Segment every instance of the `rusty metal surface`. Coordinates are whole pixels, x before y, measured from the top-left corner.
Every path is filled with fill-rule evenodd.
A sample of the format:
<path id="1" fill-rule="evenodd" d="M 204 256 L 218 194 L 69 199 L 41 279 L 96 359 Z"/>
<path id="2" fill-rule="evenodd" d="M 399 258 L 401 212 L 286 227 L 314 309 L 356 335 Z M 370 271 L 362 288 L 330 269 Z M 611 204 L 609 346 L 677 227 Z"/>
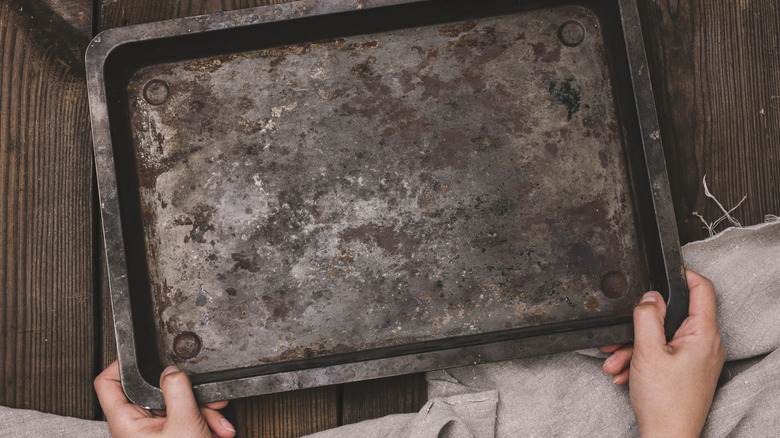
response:
<path id="1" fill-rule="evenodd" d="M 160 360 L 196 374 L 603 316 L 626 315 L 650 284 L 635 224 L 631 189 L 599 19 L 585 7 L 561 7 L 149 66 L 134 73 L 127 90 Z"/>
<path id="2" fill-rule="evenodd" d="M 197 399 L 204 402 L 625 342 L 631 340 L 631 303 L 649 285 L 667 298 L 666 332 L 671 335 L 686 316 L 687 292 L 635 0 L 582 0 L 586 8 L 569 7 L 540 10 L 569 2 L 494 0 L 453 2 L 448 0 L 304 0 L 296 2 L 108 30 L 95 37 L 87 50 L 86 63 L 98 187 L 122 387 L 130 401 L 151 409 L 165 407 L 156 379 L 164 366 L 175 362 L 191 374 Z"/>

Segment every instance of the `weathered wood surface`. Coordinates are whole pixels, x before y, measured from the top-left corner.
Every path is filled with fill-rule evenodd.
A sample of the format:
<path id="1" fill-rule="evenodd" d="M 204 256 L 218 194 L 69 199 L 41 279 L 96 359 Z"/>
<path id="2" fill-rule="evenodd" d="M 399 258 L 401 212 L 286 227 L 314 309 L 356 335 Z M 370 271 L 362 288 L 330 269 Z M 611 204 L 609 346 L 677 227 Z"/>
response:
<path id="1" fill-rule="evenodd" d="M 0 0 L 0 334 L 0 404 L 90 418 L 99 414 L 90 379 L 114 358 L 108 301 L 94 290 L 103 280 L 92 262 L 98 253 L 92 245 L 100 236 L 93 233 L 92 171 L 82 59 L 88 33 L 93 29 L 90 11 L 97 11 L 94 30 L 131 24 L 278 2 L 263 0 L 94 0 L 48 0 L 42 1 Z M 721 215 L 716 204 L 705 198 L 700 181 L 706 173 L 710 189 L 728 209 L 748 195 L 748 199 L 734 214 L 744 225 L 761 222 L 765 213 L 780 214 L 780 50 L 776 41 L 780 31 L 780 4 L 773 0 L 725 0 L 717 3 L 703 0 L 638 0 L 682 243 L 707 237 L 694 211 L 713 221 Z M 419 375 L 240 400 L 232 404 L 227 415 L 238 425 L 241 436 L 294 436 L 390 413 L 415 411 L 425 400 L 424 384 Z"/>
<path id="2" fill-rule="evenodd" d="M 402 413 L 418 412 L 427 400 L 426 383 L 422 374 L 413 374 L 383 379 L 379 379 L 345 385 L 343 390 L 342 417 L 343 424 L 350 424 L 391 414 Z"/>
<path id="3" fill-rule="evenodd" d="M 95 301 L 92 238 L 92 164 L 83 62 L 72 53 L 69 43 L 78 39 L 71 36 L 62 41 L 35 17 L 4 0 L 0 5 L 0 376 L 0 404 L 68 415 L 90 418 L 98 412 L 90 384 L 96 372 L 93 309 Z"/>
<path id="4" fill-rule="evenodd" d="M 765 214 L 780 214 L 780 44 L 780 2 L 773 0 L 726 0 L 715 2 L 703 0 L 638 0 L 657 106 L 681 241 L 685 243 L 707 237 L 702 222 L 691 214 L 698 211 L 711 223 L 722 215 L 716 204 L 704 196 L 702 181 L 705 174 L 711 191 L 728 210 L 736 205 L 745 194 L 748 200 L 733 213 L 744 225 L 763 222 Z"/>
<path id="5" fill-rule="evenodd" d="M 241 437 L 298 437 L 338 426 L 340 410 L 339 401 L 340 388 L 335 386 L 309 389 L 286 393 L 254 397 L 232 401 L 230 407 L 225 413 L 228 419 L 232 421 Z"/>

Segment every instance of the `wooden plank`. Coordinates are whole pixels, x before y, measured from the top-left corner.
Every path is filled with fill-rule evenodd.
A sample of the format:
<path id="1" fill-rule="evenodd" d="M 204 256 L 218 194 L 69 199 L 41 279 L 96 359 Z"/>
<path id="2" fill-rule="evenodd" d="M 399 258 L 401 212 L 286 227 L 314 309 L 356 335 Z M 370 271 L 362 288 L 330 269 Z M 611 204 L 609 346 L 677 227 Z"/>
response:
<path id="1" fill-rule="evenodd" d="M 254 397 L 232 401 L 226 416 L 236 425 L 237 436 L 248 437 L 295 438 L 338 426 L 339 408 L 337 401 L 339 397 L 339 386 L 329 386 L 320 388 L 302 390 L 293 392 Z"/>
<path id="2" fill-rule="evenodd" d="M 339 387 L 333 386 L 321 388 L 235 400 L 231 402 L 226 414 L 236 427 L 239 436 L 286 437 L 295 437 L 334 427 L 339 424 Z M 278 3 L 282 1 L 256 0 L 225 0 L 221 1 L 209 0 L 95 0 L 100 2 L 99 30 L 126 25 L 222 11 Z M 104 284 L 103 300 L 104 304 L 103 352 L 102 363 L 106 365 L 115 359 L 115 353 L 112 324 L 107 289 Z"/>
<path id="3" fill-rule="evenodd" d="M 762 222 L 765 214 L 780 212 L 780 72 L 777 62 L 780 53 L 776 39 L 780 31 L 780 3 L 773 0 L 724 0 L 716 4 L 702 0 L 681 0 L 665 2 L 638 0 L 653 82 L 681 241 L 685 243 L 707 237 L 702 222 L 691 214 L 696 210 L 711 222 L 722 215 L 715 203 L 705 198 L 702 188 L 702 179 L 706 174 L 710 190 L 726 208 L 734 207 L 745 194 L 749 198 L 734 214 L 744 225 Z"/>
<path id="4" fill-rule="evenodd" d="M 93 0 L 27 0 L 28 4 L 39 3 L 52 12 L 52 15 L 58 17 L 65 22 L 73 29 L 72 31 L 83 37 L 90 37 L 92 33 L 92 22 L 91 17 L 93 5 Z"/>
<path id="5" fill-rule="evenodd" d="M 418 412 L 427 401 L 427 384 L 422 373 L 368 381 L 351 383 L 344 386 L 343 391 L 342 418 L 343 424 L 350 424 L 387 415 L 401 413 L 411 413 Z"/>
<path id="6" fill-rule="evenodd" d="M 59 47 L 65 47 L 73 54 L 73 58 L 60 55 L 65 60 L 70 63 L 84 65 L 84 53 L 92 31 L 91 26 L 92 0 L 3 0 L 3 4 L 24 17 L 24 21 L 36 30 L 36 39 L 45 40 Z"/>
<path id="7" fill-rule="evenodd" d="M 0 404 L 92 419 L 96 413 L 96 402 L 91 388 L 95 373 L 95 354 L 93 310 L 94 302 L 92 251 L 92 172 L 88 114 L 83 69 L 68 46 L 57 39 L 40 22 L 3 1 L 0 5 L 0 334 Z"/>

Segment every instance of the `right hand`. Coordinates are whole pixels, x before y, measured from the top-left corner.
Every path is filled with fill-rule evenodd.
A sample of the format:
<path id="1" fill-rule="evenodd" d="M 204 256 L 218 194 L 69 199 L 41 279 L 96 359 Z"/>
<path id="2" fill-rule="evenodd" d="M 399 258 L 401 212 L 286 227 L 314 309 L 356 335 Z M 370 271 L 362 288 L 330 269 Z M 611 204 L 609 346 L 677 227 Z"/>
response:
<path id="1" fill-rule="evenodd" d="M 725 360 L 725 350 L 721 342 L 716 319 L 716 301 L 712 281 L 688 269 L 686 275 L 690 291 L 689 314 L 670 342 L 666 342 L 663 325 L 666 312 L 666 305 L 661 295 L 656 292 L 647 292 L 634 310 L 635 341 L 633 345 L 603 347 L 601 351 L 614 352 L 605 362 L 604 370 L 614 376 L 613 381 L 617 384 L 629 383 L 630 399 L 637 418 L 641 437 L 698 437 L 702 430 L 713 399 L 718 379 Z"/>

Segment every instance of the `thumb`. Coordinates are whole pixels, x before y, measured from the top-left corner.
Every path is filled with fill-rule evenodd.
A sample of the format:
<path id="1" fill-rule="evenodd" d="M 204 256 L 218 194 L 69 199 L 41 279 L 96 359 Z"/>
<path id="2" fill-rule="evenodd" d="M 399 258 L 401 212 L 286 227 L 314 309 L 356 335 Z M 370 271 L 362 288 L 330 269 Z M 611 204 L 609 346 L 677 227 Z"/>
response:
<path id="1" fill-rule="evenodd" d="M 666 312 L 666 305 L 661 295 L 657 292 L 652 291 L 644 294 L 639 304 L 634 310 L 633 314 L 634 326 L 634 344 L 636 349 L 655 348 L 660 348 L 666 345 L 666 337 L 664 331 L 664 320 Z"/>
<path id="2" fill-rule="evenodd" d="M 162 374 L 160 384 L 166 406 L 166 417 L 171 424 L 180 426 L 189 425 L 195 422 L 200 418 L 200 414 L 197 403 L 194 397 L 189 377 L 174 366 L 165 369 Z"/>

